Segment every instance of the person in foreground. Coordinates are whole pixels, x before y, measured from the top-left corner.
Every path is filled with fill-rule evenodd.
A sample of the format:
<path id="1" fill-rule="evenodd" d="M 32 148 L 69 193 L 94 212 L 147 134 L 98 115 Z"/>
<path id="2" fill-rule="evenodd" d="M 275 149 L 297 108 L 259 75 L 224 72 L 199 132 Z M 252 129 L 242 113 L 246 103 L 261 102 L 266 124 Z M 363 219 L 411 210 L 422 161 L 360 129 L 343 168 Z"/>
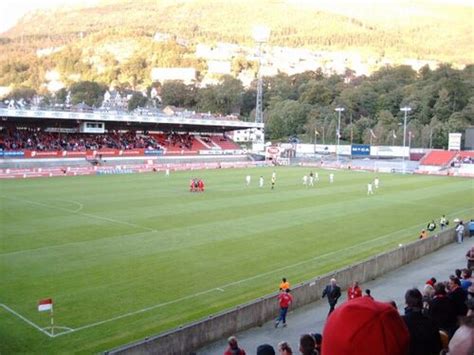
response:
<path id="1" fill-rule="evenodd" d="M 408 354 L 409 348 L 409 332 L 403 320 L 396 309 L 391 304 L 375 301 L 367 297 L 360 297 L 345 303 L 339 307 L 329 316 L 323 332 L 322 355 L 358 355 L 362 354 L 393 355 L 404 355 Z"/>
<path id="2" fill-rule="evenodd" d="M 435 321 L 422 314 L 423 305 L 421 292 L 418 289 L 414 288 L 406 291 L 405 296 L 405 305 L 406 303 L 405 313 L 403 319 L 410 333 L 410 355 L 438 355 L 442 348 L 441 341 L 438 327 Z"/>
<path id="3" fill-rule="evenodd" d="M 224 355 L 246 355 L 246 353 L 243 349 L 239 348 L 237 340 L 238 339 L 234 336 L 232 336 L 228 338 L 228 347 L 224 353 Z"/>
<path id="4" fill-rule="evenodd" d="M 449 355 L 470 355 L 474 354 L 474 298 L 472 298 L 467 301 L 468 312 L 466 317 L 462 317 L 460 321 L 460 326 L 452 338 L 449 343 Z"/>

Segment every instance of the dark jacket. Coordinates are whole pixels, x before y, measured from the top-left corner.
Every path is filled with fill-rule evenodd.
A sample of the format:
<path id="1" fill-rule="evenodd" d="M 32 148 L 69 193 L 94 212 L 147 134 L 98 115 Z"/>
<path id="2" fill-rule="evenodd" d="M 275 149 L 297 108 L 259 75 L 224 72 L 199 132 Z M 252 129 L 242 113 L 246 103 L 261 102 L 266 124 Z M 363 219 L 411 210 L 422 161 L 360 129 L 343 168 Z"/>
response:
<path id="1" fill-rule="evenodd" d="M 410 337 L 410 348 L 409 355 L 438 355 L 442 348 L 441 341 L 438 329 L 435 322 L 421 313 L 421 309 L 415 308 L 405 308 L 405 315 L 402 317 L 409 331 Z"/>
<path id="2" fill-rule="evenodd" d="M 427 312 L 427 316 L 433 320 L 434 320 L 438 327 L 443 330 L 448 331 L 448 334 L 452 334 L 452 331 L 456 328 L 457 317 L 455 307 L 451 299 L 444 295 L 435 295 L 429 303 L 429 308 Z"/>
<path id="3" fill-rule="evenodd" d="M 467 296 L 467 292 L 460 287 L 457 287 L 452 291 L 448 293 L 448 298 L 450 298 L 453 302 L 457 316 L 465 316 L 467 312 L 467 306 L 465 302 L 466 302 Z"/>
<path id="4" fill-rule="evenodd" d="M 329 304 L 336 304 L 338 299 L 341 295 L 341 289 L 339 286 L 335 285 L 336 286 L 328 285 L 327 285 L 324 290 L 322 296 L 323 298 L 327 296 Z"/>

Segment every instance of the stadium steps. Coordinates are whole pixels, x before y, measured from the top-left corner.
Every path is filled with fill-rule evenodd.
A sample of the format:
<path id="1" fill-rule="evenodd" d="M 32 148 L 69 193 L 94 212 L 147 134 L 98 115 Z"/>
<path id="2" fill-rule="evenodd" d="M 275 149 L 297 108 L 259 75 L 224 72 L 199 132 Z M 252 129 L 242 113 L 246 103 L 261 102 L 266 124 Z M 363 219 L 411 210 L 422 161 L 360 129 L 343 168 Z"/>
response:
<path id="1" fill-rule="evenodd" d="M 241 148 L 236 143 L 229 139 L 225 139 L 220 136 L 213 136 L 211 138 L 214 144 L 218 146 L 222 149 L 227 150 L 240 150 Z"/>
<path id="2" fill-rule="evenodd" d="M 459 152 L 447 151 L 438 151 L 432 150 L 434 151 L 430 151 L 420 162 L 420 165 L 441 166 L 440 167 L 448 166 L 453 159 L 455 158 L 458 153 Z"/>

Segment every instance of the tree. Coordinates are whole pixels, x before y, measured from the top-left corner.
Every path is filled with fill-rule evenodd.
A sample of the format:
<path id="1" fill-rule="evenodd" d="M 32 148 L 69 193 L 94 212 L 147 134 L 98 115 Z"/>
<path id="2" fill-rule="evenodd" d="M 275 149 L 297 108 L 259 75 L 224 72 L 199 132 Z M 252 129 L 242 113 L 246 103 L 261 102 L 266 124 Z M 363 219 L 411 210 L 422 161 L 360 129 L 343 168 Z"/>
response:
<path id="1" fill-rule="evenodd" d="M 193 86 L 189 86 L 180 81 L 166 81 L 161 88 L 161 99 L 163 105 L 171 105 L 179 107 L 190 107 L 194 105 L 195 101 L 195 94 Z"/>
<path id="2" fill-rule="evenodd" d="M 240 113 L 240 109 L 242 105 L 242 97 L 244 90 L 242 84 L 240 80 L 236 79 L 229 75 L 225 75 L 217 86 L 216 89 L 216 96 L 217 112 L 224 114 Z"/>
<path id="3" fill-rule="evenodd" d="M 139 92 L 135 92 L 132 96 L 128 102 L 128 110 L 131 111 L 132 111 L 139 107 L 145 107 L 148 101 L 147 97 L 143 96 L 143 94 Z"/>
<path id="4" fill-rule="evenodd" d="M 307 122 L 308 114 L 311 109 L 311 106 L 306 104 L 301 104 L 297 101 L 293 100 L 284 100 L 276 103 L 275 105 L 268 108 L 266 124 L 268 133 L 271 139 L 281 139 L 290 136 L 295 136 L 304 132 L 304 127 Z"/>
<path id="5" fill-rule="evenodd" d="M 442 121 L 447 121 L 452 112 L 450 103 L 449 92 L 445 89 L 444 88 L 440 90 L 438 94 L 438 98 L 434 106 L 434 112 L 437 118 Z"/>
<path id="6" fill-rule="evenodd" d="M 6 99 L 10 100 L 12 99 L 16 101 L 22 99 L 27 102 L 31 102 L 31 101 L 36 94 L 36 90 L 26 87 L 21 87 L 16 89 L 15 89 L 8 94 L 6 98 Z"/>
<path id="7" fill-rule="evenodd" d="M 330 89 L 324 83 L 315 81 L 316 80 L 312 80 L 307 83 L 300 86 L 298 90 L 299 94 L 299 101 L 303 103 L 314 105 L 317 104 L 325 106 L 330 105 L 332 98 L 332 94 Z"/>
<path id="8" fill-rule="evenodd" d="M 98 107 L 102 104 L 104 94 L 107 89 L 105 85 L 99 84 L 95 82 L 85 81 L 73 84 L 70 88 L 72 105 L 78 104 L 83 102 L 88 105 Z"/>
<path id="9" fill-rule="evenodd" d="M 214 112 L 222 114 L 229 114 L 239 112 L 242 104 L 243 87 L 241 81 L 230 76 L 224 76 L 219 84 L 214 86 L 209 86 L 198 91 L 197 100 L 197 106 L 199 110 Z"/>

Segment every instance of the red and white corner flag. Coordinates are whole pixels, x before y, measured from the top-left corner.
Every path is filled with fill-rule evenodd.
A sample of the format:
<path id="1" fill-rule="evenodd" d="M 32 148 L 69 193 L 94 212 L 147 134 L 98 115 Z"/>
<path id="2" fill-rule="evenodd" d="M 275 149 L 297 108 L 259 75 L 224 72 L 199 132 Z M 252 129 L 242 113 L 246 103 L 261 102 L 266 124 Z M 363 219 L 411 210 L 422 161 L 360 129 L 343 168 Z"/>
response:
<path id="1" fill-rule="evenodd" d="M 38 302 L 38 311 L 51 311 L 53 307 L 53 301 L 50 297 L 49 299 L 43 299 Z"/>

